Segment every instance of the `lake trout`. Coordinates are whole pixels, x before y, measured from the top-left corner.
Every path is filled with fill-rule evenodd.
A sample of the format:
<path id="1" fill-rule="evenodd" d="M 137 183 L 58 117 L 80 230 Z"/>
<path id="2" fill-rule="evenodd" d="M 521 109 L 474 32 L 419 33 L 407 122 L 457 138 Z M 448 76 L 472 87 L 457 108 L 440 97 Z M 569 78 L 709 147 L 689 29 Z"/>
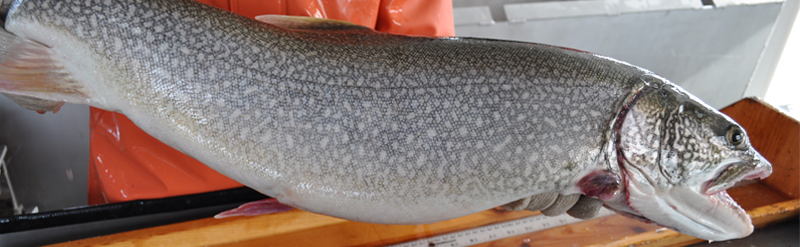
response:
<path id="1" fill-rule="evenodd" d="M 390 224 L 423 224 L 455 218 L 544 193 L 581 194 L 602 200 L 605 206 L 624 215 L 668 227 L 703 239 L 722 240 L 747 236 L 754 230 L 749 217 L 724 191 L 740 180 L 768 177 L 772 166 L 751 146 L 745 131 L 735 122 L 667 80 L 641 68 L 603 56 L 547 45 L 487 39 L 416 37 L 385 34 L 348 23 L 304 18 L 266 17 L 266 24 L 188 0 L 52 0 L 0 0 L 9 8 L 0 37 L 0 90 L 26 109 L 55 112 L 62 103 L 84 104 L 123 113 L 149 134 L 243 184 L 300 209 L 356 221 Z"/>

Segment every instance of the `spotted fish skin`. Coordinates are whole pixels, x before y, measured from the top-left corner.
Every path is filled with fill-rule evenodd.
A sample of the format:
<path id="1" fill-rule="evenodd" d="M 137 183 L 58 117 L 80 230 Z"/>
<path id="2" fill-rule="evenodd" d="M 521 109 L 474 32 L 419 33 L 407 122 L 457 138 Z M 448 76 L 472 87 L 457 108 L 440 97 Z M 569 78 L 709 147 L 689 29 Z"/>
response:
<path id="1" fill-rule="evenodd" d="M 77 86 L 68 97 L 49 99 L 86 104 L 123 113 L 150 134 L 237 181 L 298 208 L 352 220 L 381 223 L 410 224 L 434 222 L 474 213 L 542 192 L 576 193 L 575 183 L 588 172 L 609 168 L 605 151 L 614 121 L 625 100 L 642 85 L 641 76 L 650 72 L 618 61 L 587 53 L 545 45 L 481 39 L 406 37 L 359 30 L 325 31 L 282 29 L 186 0 L 125 1 L 25 0 L 16 2 L 7 16 L 5 29 L 17 37 L 46 45 Z M 33 92 L 4 92 L 44 97 Z"/>

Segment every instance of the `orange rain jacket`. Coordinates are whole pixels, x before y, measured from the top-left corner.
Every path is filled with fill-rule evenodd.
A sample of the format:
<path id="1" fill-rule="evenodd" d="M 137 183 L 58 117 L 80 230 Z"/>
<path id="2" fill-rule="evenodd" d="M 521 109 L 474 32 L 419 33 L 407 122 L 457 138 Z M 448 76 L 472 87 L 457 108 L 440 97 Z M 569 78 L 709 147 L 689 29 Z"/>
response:
<path id="1" fill-rule="evenodd" d="M 137 127 L 122 114 L 91 108 L 90 129 L 91 127 L 88 199 L 90 205 L 142 199 L 148 199 L 199 193 L 238 187 L 242 185 L 216 172 L 192 158 L 160 142 Z M 379 31 L 397 34 L 436 36 L 454 36 L 454 27 L 451 0 L 251 0 L 198 0 L 198 1 L 252 18 L 258 15 L 271 14 L 306 16 L 342 20 L 373 28 Z"/>

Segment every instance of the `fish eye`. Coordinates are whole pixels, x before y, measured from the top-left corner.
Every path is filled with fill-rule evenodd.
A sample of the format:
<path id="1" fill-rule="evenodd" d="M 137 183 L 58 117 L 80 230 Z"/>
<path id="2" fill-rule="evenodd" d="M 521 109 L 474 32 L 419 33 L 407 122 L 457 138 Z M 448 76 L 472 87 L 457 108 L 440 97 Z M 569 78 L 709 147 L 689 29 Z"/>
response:
<path id="1" fill-rule="evenodd" d="M 746 137 L 745 136 L 743 131 L 738 127 L 734 126 L 734 127 L 730 128 L 726 136 L 728 143 L 736 147 L 738 147 L 744 143 Z"/>

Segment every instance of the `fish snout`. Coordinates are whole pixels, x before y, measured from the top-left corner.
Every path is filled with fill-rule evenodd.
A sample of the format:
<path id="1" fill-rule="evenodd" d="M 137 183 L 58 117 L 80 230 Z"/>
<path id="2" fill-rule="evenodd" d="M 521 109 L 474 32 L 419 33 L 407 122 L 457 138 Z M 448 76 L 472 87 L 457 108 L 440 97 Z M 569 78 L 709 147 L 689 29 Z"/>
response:
<path id="1" fill-rule="evenodd" d="M 752 164 L 755 164 L 754 168 L 750 175 L 743 179 L 765 179 L 770 176 L 773 170 L 770 162 L 760 154 L 754 150 L 753 151 L 755 154 L 753 159 Z"/>

